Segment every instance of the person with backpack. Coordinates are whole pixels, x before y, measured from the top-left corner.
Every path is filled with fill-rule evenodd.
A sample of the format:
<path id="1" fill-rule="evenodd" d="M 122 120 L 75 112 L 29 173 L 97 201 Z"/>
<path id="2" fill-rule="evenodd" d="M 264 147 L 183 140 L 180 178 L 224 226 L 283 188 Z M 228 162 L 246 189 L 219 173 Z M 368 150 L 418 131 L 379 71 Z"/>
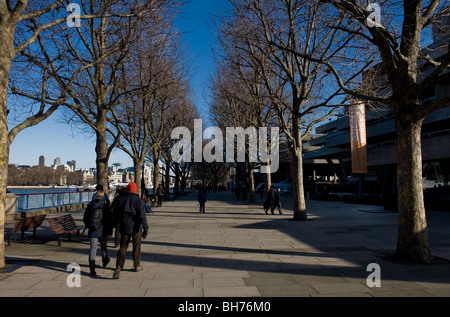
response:
<path id="1" fill-rule="evenodd" d="M 90 276 L 95 276 L 96 274 L 95 267 L 96 269 L 95 261 L 97 254 L 97 246 L 100 241 L 100 245 L 103 267 L 105 267 L 111 261 L 108 255 L 107 244 L 108 236 L 112 235 L 112 218 L 111 209 L 108 203 L 105 199 L 103 191 L 98 191 L 92 201 L 88 204 L 83 217 L 83 221 L 88 231 L 88 237 L 90 240 L 89 265 L 90 271 Z"/>
<path id="2" fill-rule="evenodd" d="M 137 192 L 137 187 L 136 183 L 132 182 L 127 185 L 127 193 L 120 195 L 116 204 L 113 217 L 115 222 L 119 224 L 120 234 L 120 247 L 117 254 L 116 267 L 115 271 L 113 275 L 113 279 L 119 279 L 121 269 L 124 267 L 125 259 L 128 247 L 132 240 L 133 251 L 132 253 L 133 257 L 134 271 L 139 272 L 144 268 L 140 265 L 141 257 L 141 241 L 147 237 L 149 227 L 147 221 L 144 201 L 140 197 Z"/>

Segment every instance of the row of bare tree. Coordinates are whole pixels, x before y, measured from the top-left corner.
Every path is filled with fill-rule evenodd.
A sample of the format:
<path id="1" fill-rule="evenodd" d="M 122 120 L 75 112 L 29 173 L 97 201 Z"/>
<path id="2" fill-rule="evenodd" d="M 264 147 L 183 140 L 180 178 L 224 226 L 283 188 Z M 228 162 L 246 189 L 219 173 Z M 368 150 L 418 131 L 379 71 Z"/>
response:
<path id="1" fill-rule="evenodd" d="M 35 166 L 28 168 L 20 168 L 10 164 L 8 171 L 8 184 L 14 186 L 22 186 L 41 185 L 45 186 L 54 185 L 65 185 L 70 184 L 81 185 L 85 185 L 83 174 L 78 172 L 73 172 L 42 166 Z M 86 183 L 94 181 L 92 179 L 85 179 Z"/>
<path id="2" fill-rule="evenodd" d="M 217 69 L 211 79 L 213 116 L 219 126 L 259 127 L 277 125 L 286 140 L 293 164 L 294 220 L 306 220 L 307 216 L 302 185 L 302 144 L 317 123 L 327 118 L 351 98 L 373 103 L 391 106 L 394 110 L 398 141 L 399 230 L 397 256 L 416 262 L 430 262 L 432 258 L 429 247 L 422 193 L 420 131 L 422 121 L 431 112 L 449 105 L 449 98 L 422 102 L 420 94 L 437 82 L 450 65 L 448 41 L 432 52 L 422 50 L 421 36 L 445 8 L 445 1 L 432 0 L 380 1 L 379 6 L 383 9 L 382 20 L 369 23 L 374 15 L 368 1 L 342 0 L 228 0 L 228 12 L 216 20 L 218 34 Z M 0 190 L 0 268 L 5 266 L 3 236 L 9 145 L 20 131 L 45 119 L 60 107 L 64 110 L 67 119 L 77 127 L 95 135 L 96 145 L 97 183 L 107 187 L 107 169 L 109 156 L 113 148 L 119 147 L 133 158 L 137 178 L 143 161 L 149 158 L 158 170 L 160 160 L 165 161 L 167 177 L 171 165 L 180 174 L 181 164 L 170 164 L 172 141 L 169 133 L 176 125 L 191 128 L 192 119 L 199 117 L 191 100 L 186 67 L 188 63 L 172 21 L 182 5 L 177 1 L 161 0 L 79 0 L 81 15 L 70 15 L 81 23 L 81 27 L 70 27 L 67 10 L 70 1 L 58 0 L 26 1 L 0 0 Z M 373 89 L 382 73 L 390 89 Z M 8 129 L 8 111 L 15 126 Z M 428 72 L 421 72 L 425 64 Z"/>
<path id="3" fill-rule="evenodd" d="M 369 107 L 389 106 L 393 108 L 398 140 L 398 182 L 399 232 L 396 256 L 415 262 L 429 262 L 433 259 L 429 247 L 422 188 L 421 127 L 424 118 L 431 112 L 450 105 L 449 97 L 423 101 L 420 95 L 435 84 L 450 65 L 449 42 L 435 43 L 425 49 L 423 43 L 431 43 L 424 34 L 436 21 L 449 13 L 448 5 L 441 1 L 378 1 L 375 5 L 369 1 L 337 0 L 308 1 L 292 0 L 228 0 L 225 13 L 217 18 L 215 23 L 218 36 L 217 69 L 211 84 L 213 95 L 212 106 L 213 118 L 219 126 L 255 127 L 277 125 L 285 138 L 293 165 L 294 220 L 306 220 L 307 216 L 303 185 L 302 158 L 302 145 L 316 124 L 335 114 L 337 109 L 352 100 L 364 101 Z M 266 188 L 270 182 L 269 173 L 266 177 Z M 250 166 L 249 171 L 257 166 Z"/>
<path id="4" fill-rule="evenodd" d="M 180 165 L 172 162 L 170 154 L 171 141 L 169 132 L 176 126 L 186 126 L 189 119 L 197 117 L 197 112 L 192 102 L 188 78 L 189 73 L 188 60 L 180 41 L 180 32 L 175 27 L 174 20 L 182 6 L 181 1 L 157 0 L 89 0 L 77 1 L 78 6 L 72 15 L 67 8 L 74 8 L 70 1 L 14 1 L 0 0 L 0 9 L 0 138 L 0 202 L 0 268 L 5 266 L 3 242 L 5 194 L 6 188 L 9 146 L 20 131 L 36 124 L 47 118 L 59 108 L 68 124 L 96 138 L 96 152 L 97 184 L 108 187 L 108 160 L 113 149 L 118 147 L 130 155 L 134 161 L 135 179 L 140 191 L 141 168 L 145 160 L 153 162 L 155 167 L 155 185 L 161 183 L 160 161 L 167 176 L 172 168 L 181 179 L 186 178 L 186 172 Z M 8 129 L 7 119 L 15 125 Z"/>

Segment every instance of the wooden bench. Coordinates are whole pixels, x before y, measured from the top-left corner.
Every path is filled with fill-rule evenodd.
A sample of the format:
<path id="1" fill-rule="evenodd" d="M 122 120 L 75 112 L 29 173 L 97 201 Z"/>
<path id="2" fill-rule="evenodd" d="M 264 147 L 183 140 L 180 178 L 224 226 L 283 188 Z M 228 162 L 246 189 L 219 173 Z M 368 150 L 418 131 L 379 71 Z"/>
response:
<path id="1" fill-rule="evenodd" d="M 85 227 L 81 226 L 78 226 L 74 220 L 71 214 L 67 214 L 62 216 L 57 217 L 47 218 L 47 220 L 52 230 L 58 237 L 58 246 L 61 246 L 62 235 L 67 234 L 68 236 L 68 240 L 71 241 L 71 235 L 76 232 L 78 237 L 80 235 L 79 231 Z"/>
<path id="2" fill-rule="evenodd" d="M 41 225 L 43 221 L 46 217 L 46 213 L 41 215 L 25 217 L 22 218 L 17 220 L 13 228 L 7 231 L 5 231 L 5 235 L 9 236 L 8 237 L 8 244 L 6 245 L 10 246 L 11 242 L 11 236 L 16 232 L 21 232 L 21 241 L 25 240 L 24 239 L 25 233 L 28 229 L 33 229 L 33 238 L 36 238 L 36 229 Z"/>

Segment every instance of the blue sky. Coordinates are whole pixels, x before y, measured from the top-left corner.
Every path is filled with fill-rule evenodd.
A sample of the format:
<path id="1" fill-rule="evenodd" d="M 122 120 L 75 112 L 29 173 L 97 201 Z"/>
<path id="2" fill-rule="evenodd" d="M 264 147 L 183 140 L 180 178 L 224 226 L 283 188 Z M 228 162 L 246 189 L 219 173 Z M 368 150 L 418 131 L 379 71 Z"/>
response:
<path id="1" fill-rule="evenodd" d="M 95 138 L 80 133 L 66 124 L 60 123 L 59 114 L 55 113 L 48 119 L 33 127 L 28 128 L 20 132 L 16 137 L 10 148 L 9 164 L 28 165 L 37 165 L 39 156 L 44 155 L 47 161 L 47 166 L 51 165 L 56 157 L 60 157 L 62 163 L 76 159 L 77 167 L 84 168 L 95 167 Z M 194 63 L 193 67 L 194 75 L 191 84 L 194 90 L 196 105 L 201 109 L 205 107 L 207 79 L 214 66 L 212 63 L 210 45 L 213 35 L 210 29 L 210 14 L 214 13 L 223 1 L 219 0 L 188 0 L 180 17 L 176 22 L 183 33 L 183 39 L 188 48 L 188 52 Z M 110 157 L 109 164 L 120 162 L 126 167 L 133 165 L 129 156 L 119 149 L 115 149 Z"/>

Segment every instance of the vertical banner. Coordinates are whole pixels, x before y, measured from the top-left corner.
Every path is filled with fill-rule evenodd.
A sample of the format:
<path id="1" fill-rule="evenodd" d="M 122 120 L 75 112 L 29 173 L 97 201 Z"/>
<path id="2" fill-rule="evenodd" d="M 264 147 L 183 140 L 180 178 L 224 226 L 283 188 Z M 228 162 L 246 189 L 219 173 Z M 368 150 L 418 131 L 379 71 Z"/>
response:
<path id="1" fill-rule="evenodd" d="M 366 131 L 365 110 L 365 106 L 363 102 L 357 101 L 351 101 L 349 107 L 350 129 L 351 145 L 352 173 L 357 174 L 367 174 L 367 164 Z"/>

